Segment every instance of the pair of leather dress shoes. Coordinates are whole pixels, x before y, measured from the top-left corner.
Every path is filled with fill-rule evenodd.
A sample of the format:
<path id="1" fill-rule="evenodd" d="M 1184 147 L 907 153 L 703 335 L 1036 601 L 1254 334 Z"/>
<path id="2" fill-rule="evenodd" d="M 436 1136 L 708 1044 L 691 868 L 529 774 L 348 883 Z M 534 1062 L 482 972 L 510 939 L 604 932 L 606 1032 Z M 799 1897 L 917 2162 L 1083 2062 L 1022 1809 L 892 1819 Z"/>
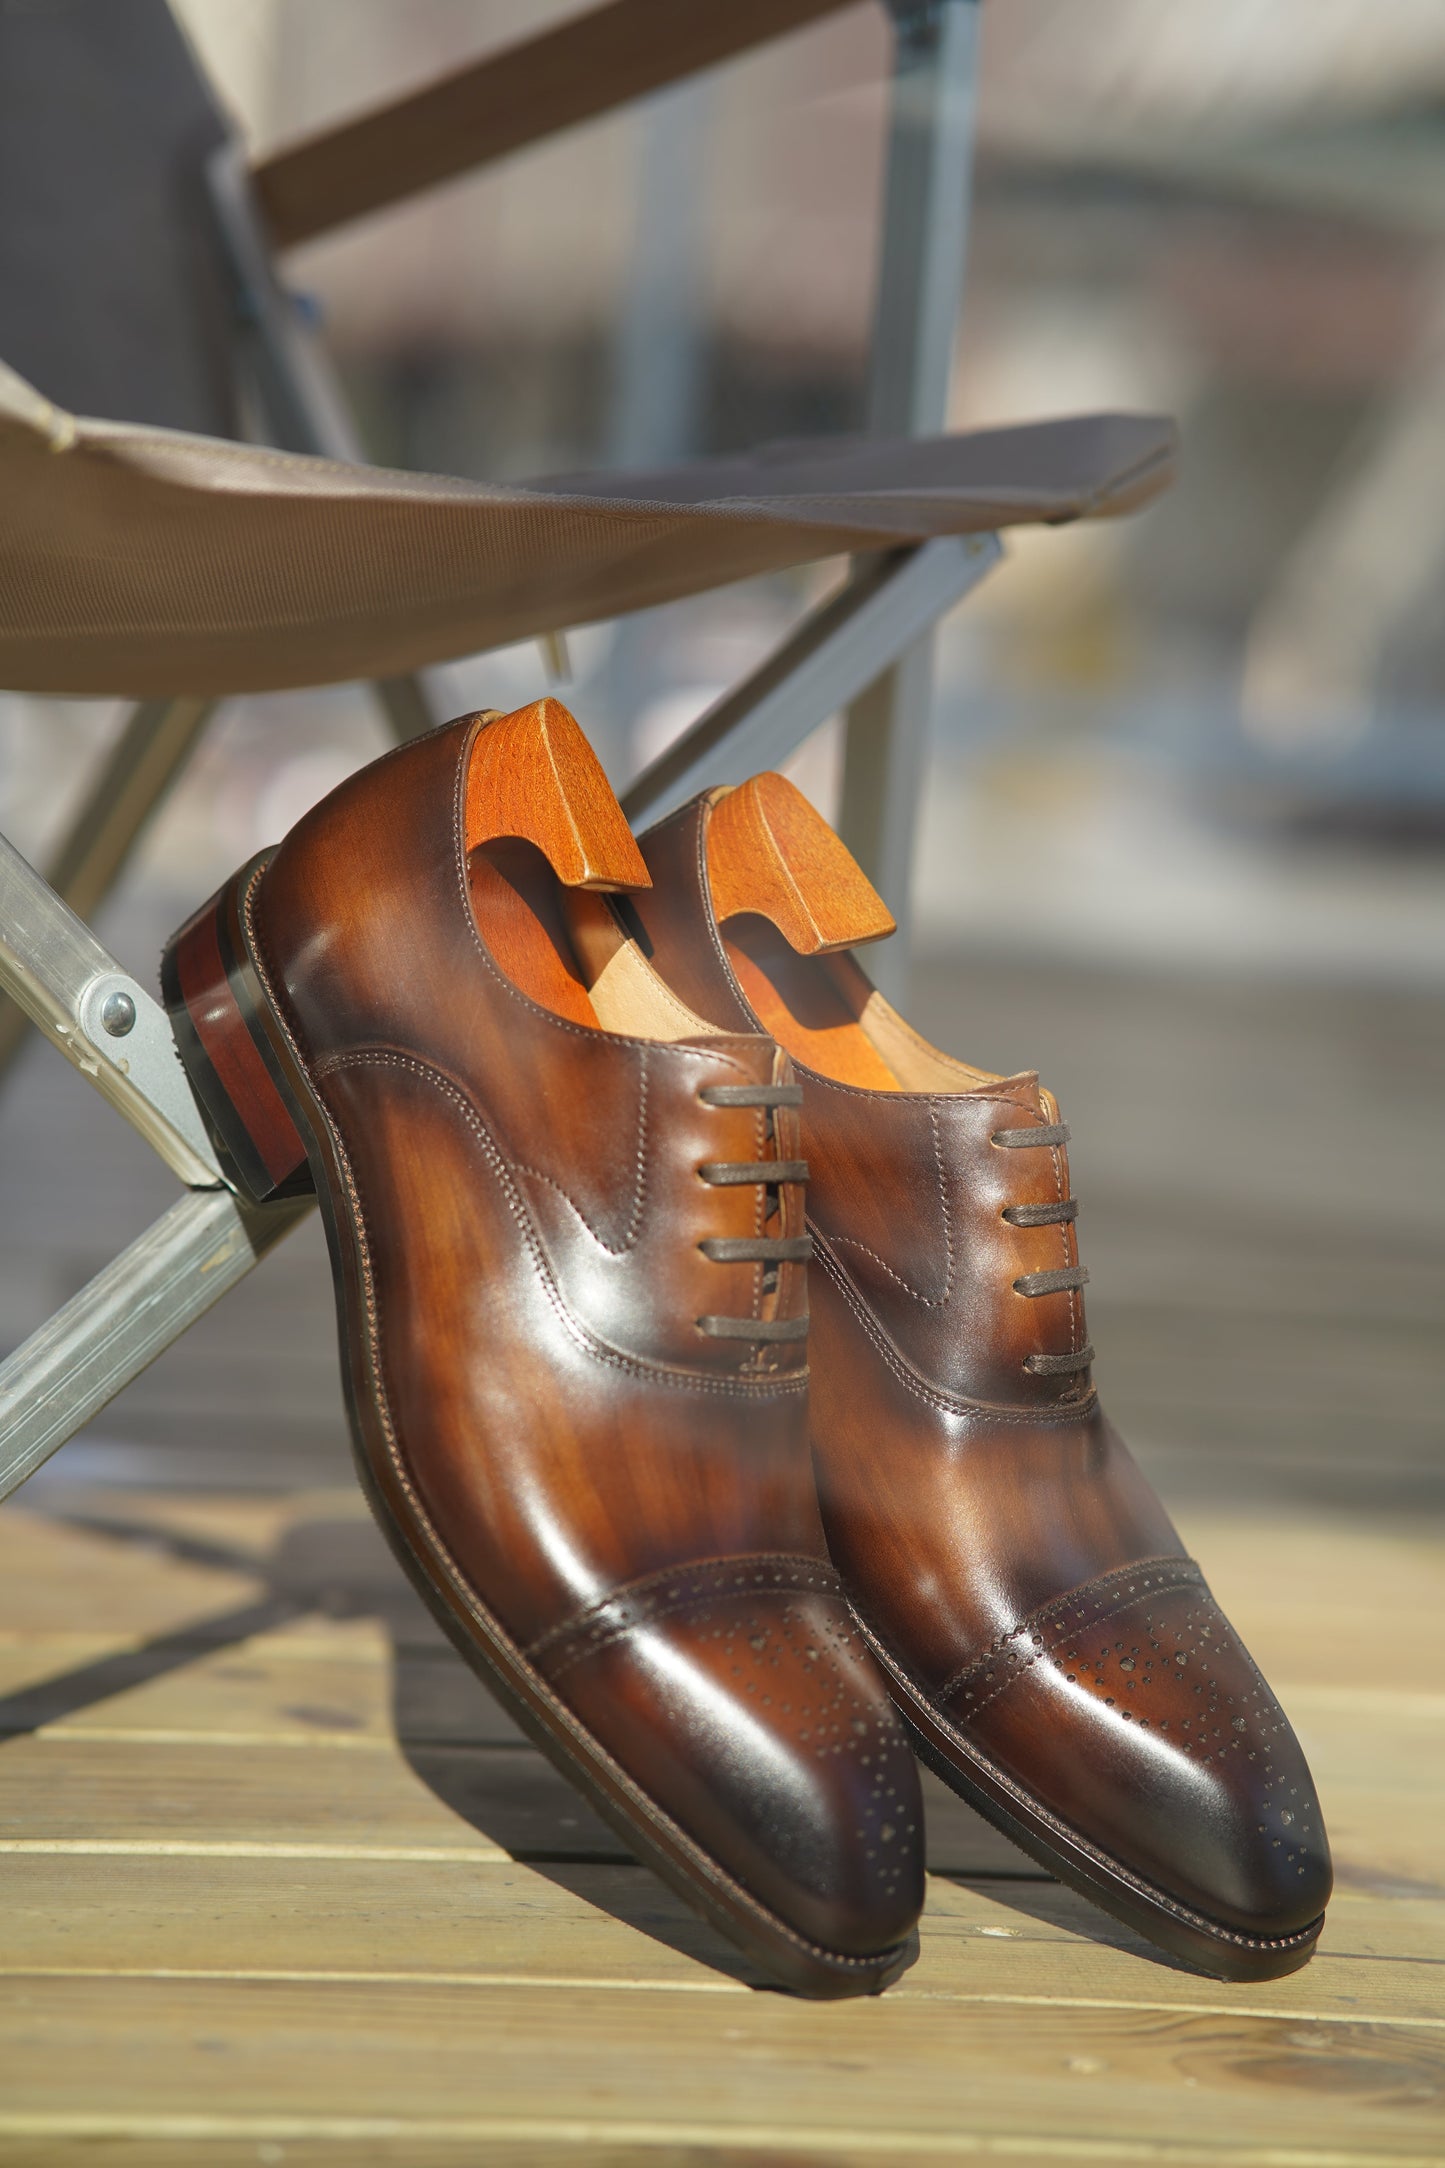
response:
<path id="1" fill-rule="evenodd" d="M 1305 1961 L 1318 1938 L 1331 1872 L 1311 1777 L 1289 1726 L 1093 1393 L 1063 1123 L 1037 1078 L 975 1071 L 926 1044 L 874 991 L 844 943 L 889 930 L 881 904 L 832 832 L 781 777 L 705 794 L 636 842 L 572 717 L 550 700 L 508 716 L 470 716 L 390 753 L 340 786 L 172 938 L 161 977 L 185 1065 L 219 1144 L 256 1200 L 316 1187 L 334 1259 L 346 1391 L 363 1485 L 403 1564 L 456 1644 L 625 1841 L 782 1984 L 819 1996 L 879 1990 L 909 1962 L 922 1895 L 922 1814 L 914 1753 L 1037 1859 L 1182 1961 L 1230 1979 L 1272 1977 Z"/>

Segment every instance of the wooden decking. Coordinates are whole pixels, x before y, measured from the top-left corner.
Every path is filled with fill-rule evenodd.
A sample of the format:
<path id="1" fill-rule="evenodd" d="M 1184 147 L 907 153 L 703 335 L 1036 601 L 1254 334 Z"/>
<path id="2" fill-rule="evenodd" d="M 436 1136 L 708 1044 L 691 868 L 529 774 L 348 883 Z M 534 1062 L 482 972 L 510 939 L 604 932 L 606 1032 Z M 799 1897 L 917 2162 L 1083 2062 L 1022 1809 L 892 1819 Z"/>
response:
<path id="1" fill-rule="evenodd" d="M 1304 1732 L 1330 1813 L 1342 1880 L 1324 1947 L 1308 1971 L 1284 1982 L 1235 1990 L 1176 1971 L 1043 1877 L 940 1790 L 930 1792 L 931 1881 L 920 1963 L 883 1999 L 821 2008 L 748 1988 L 727 1948 L 636 1866 L 502 1716 L 429 1625 L 347 1491 L 273 1499 L 128 1493 L 69 1495 L 60 1516 L 13 1511 L 0 1520 L 3 1940 L 0 2157 L 58 2161 L 89 2149 L 110 2160 L 467 2162 L 491 2147 L 505 2160 L 904 2160 L 926 2158 L 1339 2164 L 1445 2158 L 1445 1917 L 1438 1782 L 1445 1773 L 1441 1547 L 1321 1526 L 1247 1528 L 1202 1520 L 1190 1532 Z"/>
<path id="2" fill-rule="evenodd" d="M 0 2162 L 442 2168 L 468 2163 L 895 2165 L 920 2161 L 1320 2168 L 1445 2161 L 1445 1540 L 1438 1512 L 1438 1257 L 1406 1123 L 1367 1173 L 1347 1111 L 1362 1074 L 1341 1058 L 1349 1007 L 1317 995 L 1310 1072 L 1297 1091 L 1276 1059 L 1285 1010 L 1248 1007 L 1232 1045 L 1218 1008 L 1196 1021 L 1202 1056 L 1161 1080 L 1180 1111 L 1128 1165 L 1110 1166 L 1113 1094 L 1134 1053 L 1128 1012 L 1096 984 L 1038 1004 L 1087 1167 L 1080 1169 L 1107 1380 L 1178 1505 L 1182 1528 L 1306 1739 L 1334 1840 L 1340 1885 L 1320 1955 L 1292 1980 L 1234 1990 L 1173 1968 L 1039 1873 L 937 1786 L 930 1786 L 930 1889 L 919 1963 L 882 1999 L 819 2007 L 751 1988 L 727 1948 L 637 1866 L 513 1729 L 432 1628 L 364 1516 L 340 1444 L 325 1269 L 311 1230 L 293 1240 L 0 1519 Z M 13 1339 L 168 1195 L 164 1180 L 86 1097 L 42 1055 L 0 1113 L 0 1308 Z M 928 1025 L 983 1058 L 1011 1056 L 1000 987 L 982 973 L 969 984 L 969 1029 Z M 1414 1104 L 1408 1017 L 1379 1005 L 1358 1031 L 1373 1076 L 1406 1053 L 1404 1098 Z M 1196 1119 L 1220 1141 L 1192 1164 L 1174 1141 Z M 1140 1037 L 1169 1019 L 1159 990 L 1137 1010 Z M 1273 1075 L 1282 1096 L 1253 1128 L 1249 1108 Z M 1089 1030 L 1106 1037 L 1114 1068 L 1094 1063 Z"/>

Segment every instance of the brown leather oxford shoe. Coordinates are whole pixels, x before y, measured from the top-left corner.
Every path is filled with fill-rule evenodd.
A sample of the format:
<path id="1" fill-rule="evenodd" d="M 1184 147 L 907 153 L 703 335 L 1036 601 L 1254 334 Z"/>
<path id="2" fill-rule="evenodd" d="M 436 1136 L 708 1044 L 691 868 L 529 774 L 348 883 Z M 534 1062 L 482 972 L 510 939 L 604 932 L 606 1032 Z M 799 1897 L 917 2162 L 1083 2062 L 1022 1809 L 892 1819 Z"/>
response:
<path id="1" fill-rule="evenodd" d="M 752 1024 L 721 1031 L 686 1010 L 649 969 L 593 890 L 647 881 L 619 808 L 567 711 L 547 701 L 508 718 L 470 717 L 387 755 L 337 789 L 185 926 L 167 948 L 162 982 L 188 1072 L 228 1159 L 257 1199 L 315 1183 L 326 1220 L 337 1286 L 345 1382 L 361 1477 L 384 1531 L 444 1627 L 551 1757 L 637 1852 L 782 1984 L 825 1997 L 879 1989 L 908 1962 L 922 1893 L 920 1800 L 909 1744 L 828 1562 L 808 1450 L 804 1223 L 796 1087 L 788 1060 Z"/>
<path id="2" fill-rule="evenodd" d="M 1031 1854 L 1175 1956 L 1225 1979 L 1269 1978 L 1300 1966 L 1316 1945 L 1331 1884 L 1328 1847 L 1310 1773 L 1287 1720 L 1190 1559 L 1157 1498 L 1101 1410 L 1092 1384 L 1063 1123 L 1035 1076 L 1000 1077 L 970 1068 L 923 1042 L 872 987 L 844 944 L 892 930 L 886 910 L 833 833 L 782 777 L 699 799 L 642 838 L 653 886 L 622 908 L 664 978 L 694 1009 L 728 1029 L 766 1028 L 799 1062 L 813 1239 L 811 1397 L 815 1457 L 830 1551 L 922 1756 L 951 1786 Z"/>

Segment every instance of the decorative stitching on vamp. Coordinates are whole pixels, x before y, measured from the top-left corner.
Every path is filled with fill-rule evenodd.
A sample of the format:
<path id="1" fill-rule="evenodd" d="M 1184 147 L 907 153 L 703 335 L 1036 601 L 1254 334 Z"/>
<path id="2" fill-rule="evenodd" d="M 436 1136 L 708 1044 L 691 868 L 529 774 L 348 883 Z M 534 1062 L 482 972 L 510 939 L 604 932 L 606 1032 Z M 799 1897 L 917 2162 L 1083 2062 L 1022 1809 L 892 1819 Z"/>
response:
<path id="1" fill-rule="evenodd" d="M 537 1638 L 526 1648 L 527 1657 L 554 1683 L 573 1666 L 646 1625 L 722 1603 L 743 1603 L 761 1594 L 821 1594 L 843 1604 L 842 1586 L 834 1569 L 825 1560 L 782 1554 L 756 1554 L 668 1567 L 622 1587 Z"/>
<path id="2" fill-rule="evenodd" d="M 945 1309 L 950 1303 L 955 1280 L 956 1262 L 952 1218 L 948 1195 L 948 1184 L 942 1149 L 937 1102 L 929 1101 L 928 1109 L 946 1253 L 946 1271 L 943 1292 L 937 1296 L 926 1295 L 902 1275 L 877 1252 L 865 1244 L 847 1236 L 835 1233 L 829 1238 L 836 1247 L 847 1247 L 869 1258 L 910 1298 L 926 1309 Z"/>
<path id="3" fill-rule="evenodd" d="M 513 1179 L 511 1167 L 468 1094 L 456 1082 L 425 1063 L 387 1049 L 358 1049 L 330 1057 L 312 1071 L 318 1083 L 325 1077 L 353 1067 L 390 1066 L 411 1073 L 452 1101 L 475 1135 L 500 1184 L 547 1299 L 576 1345 L 594 1360 L 636 1376 L 675 1385 L 684 1390 L 719 1393 L 728 1397 L 756 1398 L 765 1384 L 771 1393 L 805 1391 L 808 1371 L 756 1381 L 741 1377 L 711 1376 L 646 1361 L 609 1346 L 575 1317 L 561 1295 L 526 1204 Z"/>
<path id="4" fill-rule="evenodd" d="M 1317 1832 L 1319 1807 L 1309 1787 L 1288 1783 L 1289 1774 L 1304 1775 L 1297 1767 L 1276 1768 L 1277 1741 L 1291 1739 L 1288 1720 L 1198 1574 L 1188 1561 L 1156 1561 L 1129 1579 L 1131 1568 L 1106 1578 L 1122 1590 L 1116 1603 L 1106 1603 L 1107 1587 L 1081 1606 L 1078 1591 L 1053 1605 L 1057 1620 L 1073 1611 L 1065 1630 L 1046 1648 L 1038 1631 L 1030 1635 L 1026 1653 L 1006 1652 L 1004 1677 L 987 1692 L 953 1690 L 955 1722 L 969 1725 L 1035 1663 L 1045 1662 L 1114 1711 L 1119 1721 L 1158 1735 L 1175 1753 L 1208 1766 L 1242 1758 L 1258 1764 L 1258 1831 L 1302 1877 L 1306 1847 Z M 1093 1649 L 1087 1645 L 1094 1630 L 1132 1610 L 1138 1641 L 1118 1639 Z M 1160 1599 L 1192 1585 L 1198 1596 L 1181 1617 L 1160 1606 Z M 1239 1657 L 1250 1685 L 1230 1670 L 1234 1657 Z M 980 1688 L 996 1677 L 993 1669 L 982 1671 Z M 942 1717 L 947 1694 L 934 1705 Z"/>
<path id="5" fill-rule="evenodd" d="M 1202 1585 L 1202 1572 L 1193 1560 L 1161 1558 L 1139 1562 L 1104 1573 L 1039 1607 L 1016 1625 L 999 1635 L 986 1651 L 972 1659 L 947 1680 L 935 1697 L 941 1706 L 946 1704 L 980 1673 L 992 1681 L 994 1664 L 1005 1657 L 1011 1670 L 995 1692 L 1001 1692 L 1022 1671 L 1045 1654 L 1043 1629 L 1063 1611 L 1072 1611 L 1075 1618 L 1062 1640 L 1068 1640 L 1082 1625 L 1096 1622 L 1127 1606 L 1134 1597 L 1165 1586 Z M 1011 1650 L 1013 1643 L 1025 1643 L 1027 1654 Z M 1108 1596 L 1120 1595 L 1112 1609 L 1105 1607 Z"/>
<path id="6" fill-rule="evenodd" d="M 1045 1421 L 1051 1424 L 1076 1423 L 1094 1414 L 1098 1403 L 1094 1390 L 1078 1402 L 1052 1403 L 1044 1408 L 1017 1408 L 961 1398 L 928 1384 L 905 1360 L 881 1328 L 831 1249 L 832 1240 L 812 1220 L 808 1221 L 815 1242 L 809 1263 L 822 1269 L 846 1303 L 881 1359 L 909 1394 L 941 1412 L 963 1419 L 1016 1427 L 1034 1427 Z"/>
<path id="7" fill-rule="evenodd" d="M 986 1771 L 993 1784 L 1024 1813 L 1104 1867 L 1121 1880 L 1167 1912 L 1207 1932 L 1213 1938 L 1241 1948 L 1275 1951 L 1298 1948 L 1318 1937 L 1323 1916 L 1282 1937 L 1257 1937 L 1226 1928 L 1156 1887 L 1065 1820 L 991 1757 L 947 1714 L 929 1702 L 929 1721 L 936 1723 L 954 1752 L 976 1769 Z M 907 1712 L 912 1681 L 873 1629 L 864 1629 L 878 1659 L 901 1691 L 900 1705 Z M 916 1708 L 909 1718 L 915 1729 L 921 1718 Z"/>
<path id="8" fill-rule="evenodd" d="M 404 1457 L 387 1397 L 381 1368 L 373 1269 L 368 1249 L 359 1193 L 336 1121 L 319 1097 L 317 1103 L 351 1207 L 361 1272 L 366 1319 L 366 1355 L 374 1390 L 374 1403 L 392 1473 L 453 1592 L 473 1619 L 484 1622 L 487 1633 L 524 1659 L 470 1583 L 423 1504 Z M 716 1879 L 721 1871 L 708 1853 L 631 1778 L 535 1672 L 538 1691 L 546 1696 L 554 1721 L 585 1744 L 586 1753 L 608 1771 L 612 1780 L 642 1819 L 666 1830 L 694 1868 Z M 723 1871 L 720 1878 L 751 1911 L 787 1942 L 836 1969 L 861 1974 L 876 1970 L 880 1956 L 852 1957 L 812 1944 Z M 241 900 L 241 914 L 250 951 L 283 1037 L 299 1068 L 306 1069 L 301 1049 L 267 968 L 254 920 L 254 900 L 265 866 L 257 868 Z"/>
<path id="9" fill-rule="evenodd" d="M 573 1213 L 587 1234 L 607 1254 L 614 1257 L 625 1255 L 634 1245 L 640 1230 L 647 1186 L 647 1129 L 649 1074 L 645 1052 L 639 1059 L 639 1096 L 636 1147 L 634 1157 L 634 1185 L 632 1206 L 620 1244 L 611 1244 L 594 1226 L 564 1186 L 544 1170 L 519 1161 L 511 1162 L 516 1173 L 541 1181 L 554 1190 Z"/>
<path id="10" fill-rule="evenodd" d="M 1081 1305 L 1079 1289 L 1071 1287 L 1068 1291 L 1069 1319 L 1069 1354 L 1077 1354 L 1084 1344 L 1081 1329 Z M 1064 1145 L 1055 1145 L 1048 1150 L 1056 1186 L 1056 1201 L 1061 1205 L 1067 1200 L 1068 1190 L 1064 1169 Z M 1072 1224 L 1065 1222 L 1058 1228 L 1061 1264 L 1065 1268 L 1078 1264 L 1077 1243 Z"/>
<path id="11" fill-rule="evenodd" d="M 1319 1829 L 1319 1808 L 1304 1770 L 1292 1756 L 1280 1768 L 1273 1757 L 1293 1739 L 1285 1714 L 1190 1560 L 1156 1560 L 1103 1577 L 1055 1601 L 951 1682 L 931 1703 L 939 1719 L 972 1726 L 986 1708 L 1037 1663 L 1048 1664 L 1115 1714 L 1192 1762 L 1214 1767 L 1242 1759 L 1256 1764 L 1256 1834 L 1284 1855 L 1280 1864 L 1306 1875 L 1305 1856 Z M 1090 1645 L 1097 1628 L 1133 1612 L 1126 1638 Z M 1166 1599 L 1181 1590 L 1194 1590 L 1195 1600 L 1180 1614 Z M 1046 1613 L 1062 1631 L 1045 1646 Z M 969 1676 L 979 1679 L 977 1690 L 961 1685 Z M 1008 1649 L 1008 1639 L 1019 1639 L 1023 1648 Z"/>

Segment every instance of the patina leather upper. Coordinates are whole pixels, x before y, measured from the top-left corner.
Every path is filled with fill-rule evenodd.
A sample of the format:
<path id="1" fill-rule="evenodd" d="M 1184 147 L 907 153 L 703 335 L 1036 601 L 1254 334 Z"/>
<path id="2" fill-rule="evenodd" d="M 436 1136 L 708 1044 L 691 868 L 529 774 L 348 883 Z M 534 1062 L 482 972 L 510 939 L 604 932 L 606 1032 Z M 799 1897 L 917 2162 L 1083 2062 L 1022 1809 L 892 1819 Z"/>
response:
<path id="1" fill-rule="evenodd" d="M 1276 1700 L 1213 1600 L 1154 1492 L 1101 1409 L 1090 1377 L 1082 1290 L 1019 1291 L 1038 1274 L 1077 1275 L 1074 1224 L 1017 1225 L 1004 1211 L 1064 1205 L 1070 1195 L 1065 1144 L 1023 1138 L 1031 1127 L 1059 1137 L 1058 1107 L 1033 1075 L 983 1080 L 960 1066 L 957 1090 L 889 1091 L 852 1087 L 801 1065 L 803 1148 L 810 1166 L 812 1435 L 828 1543 L 856 1610 L 952 1732 L 1049 1818 L 1178 1906 L 1244 1936 L 1284 1937 L 1318 1919 L 1330 1891 L 1329 1853 L 1308 1767 Z M 657 968 L 695 1011 L 730 1029 L 756 1022 L 714 922 L 704 857 L 709 801 L 701 798 L 641 839 L 654 887 L 629 900 L 628 912 Z"/>
<path id="2" fill-rule="evenodd" d="M 921 1822 L 915 1769 L 874 1660 L 862 1644 L 827 1556 L 808 1452 L 806 1342 L 758 1345 L 699 1331 L 700 1315 L 804 1314 L 805 1266 L 783 1264 L 776 1293 L 764 1296 L 759 1266 L 705 1256 L 702 1240 L 753 1235 L 762 1223 L 763 1186 L 709 1184 L 699 1167 L 797 1157 L 797 1112 L 707 1102 L 705 1088 L 767 1086 L 790 1075 L 785 1057 L 751 1026 L 669 1043 L 584 1028 L 537 1005 L 504 975 L 486 948 L 469 902 L 461 818 L 473 721 L 411 743 L 344 784 L 291 832 L 259 880 L 252 930 L 311 1081 L 340 1137 L 365 1263 L 370 1331 L 392 1451 L 382 1477 L 393 1513 L 422 1522 L 460 1580 L 646 1797 L 797 1934 L 829 1951 L 868 1955 L 907 1938 L 921 1899 Z M 801 1187 L 782 1183 L 782 1230 L 802 1232 Z"/>

